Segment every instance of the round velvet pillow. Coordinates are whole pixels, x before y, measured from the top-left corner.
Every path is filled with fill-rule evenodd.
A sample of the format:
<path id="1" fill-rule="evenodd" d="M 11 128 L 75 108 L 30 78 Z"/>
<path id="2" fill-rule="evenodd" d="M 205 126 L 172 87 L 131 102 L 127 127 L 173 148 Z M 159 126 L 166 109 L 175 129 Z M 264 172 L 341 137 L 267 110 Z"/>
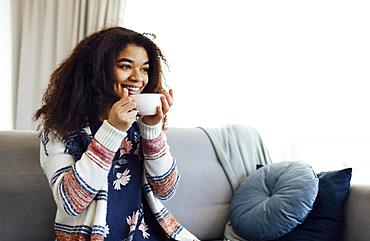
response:
<path id="1" fill-rule="evenodd" d="M 236 233 L 247 240 L 256 241 L 261 241 L 277 239 L 295 228 L 298 224 L 302 223 L 313 207 L 314 202 L 318 192 L 318 178 L 310 166 L 303 162 L 298 161 L 296 162 L 282 162 L 269 164 L 259 169 L 244 180 L 239 186 L 235 192 L 230 205 L 230 220 L 233 228 Z"/>

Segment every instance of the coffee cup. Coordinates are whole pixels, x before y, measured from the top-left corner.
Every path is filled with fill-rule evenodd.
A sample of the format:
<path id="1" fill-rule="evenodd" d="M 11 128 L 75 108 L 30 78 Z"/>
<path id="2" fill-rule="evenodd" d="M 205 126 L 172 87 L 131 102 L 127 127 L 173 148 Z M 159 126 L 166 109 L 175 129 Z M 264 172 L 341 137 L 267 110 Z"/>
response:
<path id="1" fill-rule="evenodd" d="M 144 116 L 147 115 L 155 115 L 156 113 L 156 109 L 158 106 L 162 106 L 161 99 L 162 94 L 154 93 L 144 93 L 140 94 L 132 95 L 131 96 L 136 103 L 136 108 L 140 115 Z"/>

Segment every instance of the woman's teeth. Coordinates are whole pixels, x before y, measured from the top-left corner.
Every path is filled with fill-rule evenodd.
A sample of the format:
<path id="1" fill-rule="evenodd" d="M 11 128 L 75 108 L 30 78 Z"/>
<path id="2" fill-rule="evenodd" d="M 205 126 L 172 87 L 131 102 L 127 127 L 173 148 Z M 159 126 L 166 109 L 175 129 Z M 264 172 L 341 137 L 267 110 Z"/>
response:
<path id="1" fill-rule="evenodd" d="M 140 90 L 140 88 L 138 87 L 128 86 L 122 85 L 122 87 L 127 89 L 129 93 L 129 95 L 138 94 L 139 94 Z"/>

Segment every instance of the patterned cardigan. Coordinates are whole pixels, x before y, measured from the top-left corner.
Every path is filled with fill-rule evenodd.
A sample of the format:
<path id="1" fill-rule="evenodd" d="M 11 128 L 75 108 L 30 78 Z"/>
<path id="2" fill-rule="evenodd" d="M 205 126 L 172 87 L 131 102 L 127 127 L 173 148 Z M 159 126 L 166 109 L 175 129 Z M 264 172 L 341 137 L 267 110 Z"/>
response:
<path id="1" fill-rule="evenodd" d="M 106 224 L 108 189 L 108 174 L 115 154 L 127 134 L 113 127 L 105 120 L 92 139 L 85 153 L 83 153 L 80 160 L 76 162 L 72 156 L 67 152 L 66 143 L 56 138 L 52 138 L 46 131 L 41 135 L 40 162 L 49 182 L 57 207 L 55 222 L 55 230 L 58 240 L 74 240 L 83 241 L 87 240 L 102 241 L 108 232 Z M 168 236 L 176 240 L 192 241 L 198 239 L 175 220 L 173 216 L 164 206 L 161 201 L 170 198 L 174 193 L 178 185 L 179 176 L 175 160 L 170 154 L 165 135 L 161 128 L 161 123 L 155 126 L 145 125 L 139 118 L 139 123 L 142 139 L 141 143 L 144 157 L 143 189 L 150 208 L 159 223 Z M 86 127 L 85 131 L 91 135 L 90 127 Z"/>

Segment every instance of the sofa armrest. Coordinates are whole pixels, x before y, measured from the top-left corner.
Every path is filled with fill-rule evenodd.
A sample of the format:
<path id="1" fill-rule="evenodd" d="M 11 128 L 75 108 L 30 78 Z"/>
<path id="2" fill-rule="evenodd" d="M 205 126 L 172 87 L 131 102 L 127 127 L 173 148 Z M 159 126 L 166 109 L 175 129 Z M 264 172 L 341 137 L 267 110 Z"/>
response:
<path id="1" fill-rule="evenodd" d="M 354 241 L 352 240 L 361 241 L 366 241 L 370 240 L 370 185 L 352 185 L 345 205 L 344 214 L 344 218 L 343 241 Z"/>

